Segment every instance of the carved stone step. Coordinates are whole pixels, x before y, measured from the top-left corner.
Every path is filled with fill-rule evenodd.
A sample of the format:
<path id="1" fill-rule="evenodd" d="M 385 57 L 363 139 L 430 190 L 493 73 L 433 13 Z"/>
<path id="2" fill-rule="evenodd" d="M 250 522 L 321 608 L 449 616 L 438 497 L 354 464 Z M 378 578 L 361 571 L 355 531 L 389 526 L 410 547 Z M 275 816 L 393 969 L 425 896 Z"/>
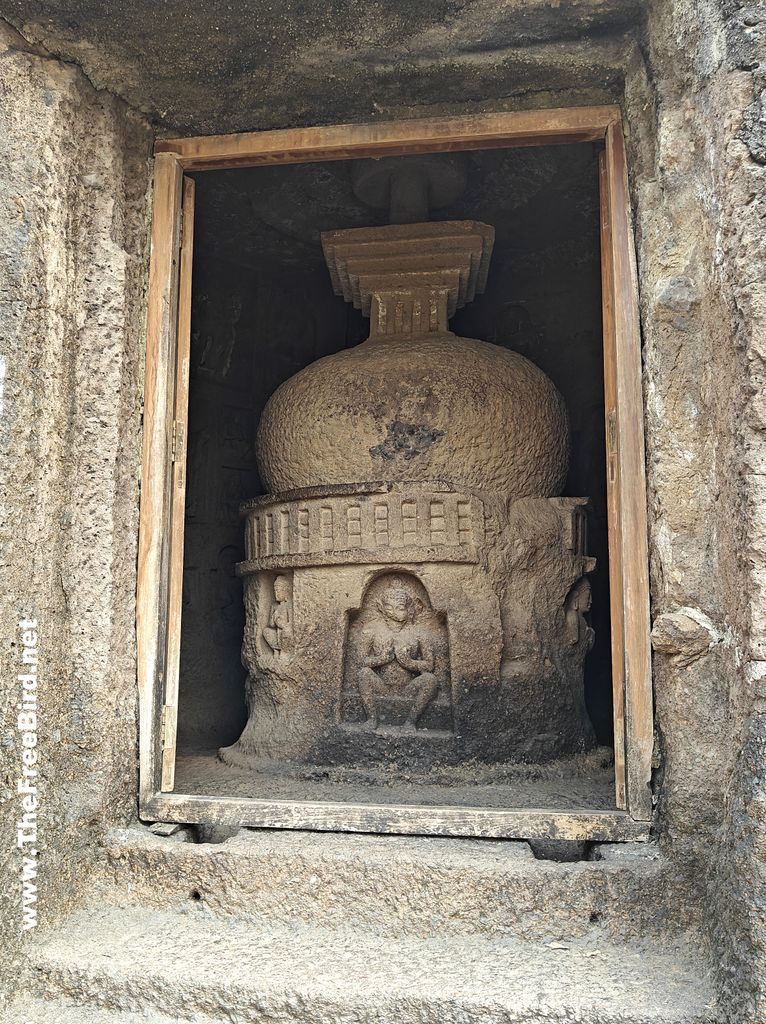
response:
<path id="1" fill-rule="evenodd" d="M 527 843 L 456 839 L 244 830 L 222 843 L 179 842 L 192 832 L 163 839 L 142 827 L 112 831 L 107 840 L 107 865 L 93 897 L 121 905 L 190 910 L 201 904 L 219 915 L 258 915 L 261 919 L 287 924 L 294 921 L 323 926 L 345 925 L 380 931 L 387 935 L 476 934 L 551 937 L 607 934 L 627 938 L 670 934 L 694 925 L 698 909 L 673 883 L 665 862 L 652 845 L 603 846 L 604 860 L 566 863 L 535 859 Z"/>
<path id="2" fill-rule="evenodd" d="M 110 1009 L 172 1015 L 179 1021 L 197 1021 L 197 1015 L 242 1023 L 276 1021 L 310 1024 L 369 1024 L 395 1020 L 399 1024 L 546 1024 L 576 1021 L 591 1024 L 711 1024 L 716 1020 L 712 995 L 696 939 L 615 943 L 596 937 L 546 942 L 479 936 L 388 937 L 360 930 L 271 925 L 220 918 L 200 906 L 183 913 L 105 908 L 75 913 L 54 933 L 37 937 L 26 953 L 34 992 Z"/>

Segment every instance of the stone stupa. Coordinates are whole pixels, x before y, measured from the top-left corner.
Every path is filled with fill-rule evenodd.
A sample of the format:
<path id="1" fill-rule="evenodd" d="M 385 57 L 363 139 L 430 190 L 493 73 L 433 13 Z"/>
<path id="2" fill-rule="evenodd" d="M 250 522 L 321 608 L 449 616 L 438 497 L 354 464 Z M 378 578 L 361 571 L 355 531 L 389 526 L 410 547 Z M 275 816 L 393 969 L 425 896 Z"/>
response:
<path id="1" fill-rule="evenodd" d="M 321 241 L 334 290 L 370 318 L 370 337 L 363 344 L 319 360 L 284 383 L 272 396 L 261 417 L 257 441 L 258 468 L 269 493 L 244 505 L 247 560 L 238 567 L 244 583 L 246 618 L 243 658 L 248 671 L 248 723 L 239 741 L 220 753 L 228 763 L 255 765 L 263 762 L 453 764 L 463 761 L 541 761 L 582 751 L 595 743 L 583 698 L 583 663 L 594 637 L 585 617 L 591 603 L 587 575 L 596 565 L 586 550 L 586 498 L 562 497 L 569 461 L 569 421 L 563 400 L 550 379 L 528 359 L 499 345 L 458 337 L 448 329 L 451 315 L 485 289 L 494 238 L 493 227 L 474 221 L 427 221 L 428 201 L 460 188 L 459 163 L 431 160 L 402 183 L 391 160 L 362 165 L 354 180 L 358 192 L 373 202 L 381 192 L 391 197 L 392 225 L 325 232 Z"/>

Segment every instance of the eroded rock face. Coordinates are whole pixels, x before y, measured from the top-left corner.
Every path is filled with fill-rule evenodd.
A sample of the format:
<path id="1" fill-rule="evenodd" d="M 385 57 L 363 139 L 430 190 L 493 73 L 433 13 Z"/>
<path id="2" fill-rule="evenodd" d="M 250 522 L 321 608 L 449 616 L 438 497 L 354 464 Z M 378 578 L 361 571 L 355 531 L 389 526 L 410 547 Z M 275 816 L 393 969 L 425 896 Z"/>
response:
<path id="1" fill-rule="evenodd" d="M 322 359 L 281 385 L 266 407 L 257 433 L 260 473 L 272 493 L 245 505 L 247 560 L 239 566 L 245 584 L 249 722 L 239 742 L 221 753 L 228 763 L 252 764 L 266 759 L 316 763 L 384 763 L 395 757 L 413 768 L 480 760 L 543 760 L 584 750 L 595 741 L 583 701 L 583 662 L 593 643 L 588 576 L 596 562 L 586 554 L 586 498 L 558 498 L 566 477 L 569 453 L 568 421 L 562 398 L 546 375 L 525 357 L 481 341 L 458 338 L 446 328 L 450 312 L 470 298 L 486 275 L 493 232 L 485 224 L 445 223 L 334 232 L 324 243 L 335 288 L 372 317 L 372 337 L 356 348 Z"/>
<path id="2" fill-rule="evenodd" d="M 2 685 L 7 709 L 3 739 L 4 802 L 10 811 L 24 747 L 15 728 L 19 691 L 18 619 L 35 619 L 39 638 L 40 785 L 45 786 L 44 864 L 37 880 L 41 924 L 75 904 L 83 879 L 91 878 L 99 853 L 98 836 L 107 824 L 125 823 L 135 815 L 136 704 L 135 609 L 139 476 L 141 452 L 140 403 L 146 266 L 149 130 L 113 97 L 97 94 L 76 69 L 19 49 L 20 41 L 0 25 L 0 154 L 0 203 L 7 214 L 0 218 L 0 271 L 4 295 L 0 308 L 4 389 L 0 435 L 3 471 L 3 573 L 0 603 L 6 643 Z M 8 964 L 23 941 L 21 887 L 8 883 L 0 896 L 0 1015 L 6 1017 L 2 988 L 18 984 L 19 971 Z M 16 812 L 2 815 L 0 838 L 9 876 L 17 873 Z"/>

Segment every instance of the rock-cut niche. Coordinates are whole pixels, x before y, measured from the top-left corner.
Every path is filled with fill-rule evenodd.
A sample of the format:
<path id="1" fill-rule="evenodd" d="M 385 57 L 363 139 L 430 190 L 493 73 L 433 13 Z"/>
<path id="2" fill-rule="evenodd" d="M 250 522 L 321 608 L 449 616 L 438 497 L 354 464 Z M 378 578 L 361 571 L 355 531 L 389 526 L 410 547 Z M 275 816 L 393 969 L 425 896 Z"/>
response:
<path id="1" fill-rule="evenodd" d="M 415 576 L 406 573 L 394 572 L 381 574 L 367 587 L 359 610 L 350 614 L 339 715 L 339 720 L 350 728 L 357 726 L 363 730 L 405 730 L 416 736 L 419 729 L 430 735 L 453 732 L 451 682 L 447 625 L 444 616 L 433 609 L 427 590 Z"/>

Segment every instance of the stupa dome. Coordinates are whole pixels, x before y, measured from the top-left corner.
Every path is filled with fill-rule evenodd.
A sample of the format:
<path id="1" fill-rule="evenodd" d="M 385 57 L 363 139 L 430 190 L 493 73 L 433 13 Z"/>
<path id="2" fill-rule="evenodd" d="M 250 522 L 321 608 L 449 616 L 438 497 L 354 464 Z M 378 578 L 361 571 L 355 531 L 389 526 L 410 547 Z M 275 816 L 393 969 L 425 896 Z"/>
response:
<path id="1" fill-rule="evenodd" d="M 560 495 L 567 475 L 569 451 L 568 420 L 563 400 L 551 381 L 537 366 L 519 354 L 479 340 L 460 338 L 446 331 L 439 333 L 375 335 L 359 346 L 316 361 L 282 385 L 268 402 L 259 425 L 257 448 L 262 480 L 271 493 L 321 485 L 385 481 L 444 480 L 473 489 L 494 491 L 509 498 Z"/>

